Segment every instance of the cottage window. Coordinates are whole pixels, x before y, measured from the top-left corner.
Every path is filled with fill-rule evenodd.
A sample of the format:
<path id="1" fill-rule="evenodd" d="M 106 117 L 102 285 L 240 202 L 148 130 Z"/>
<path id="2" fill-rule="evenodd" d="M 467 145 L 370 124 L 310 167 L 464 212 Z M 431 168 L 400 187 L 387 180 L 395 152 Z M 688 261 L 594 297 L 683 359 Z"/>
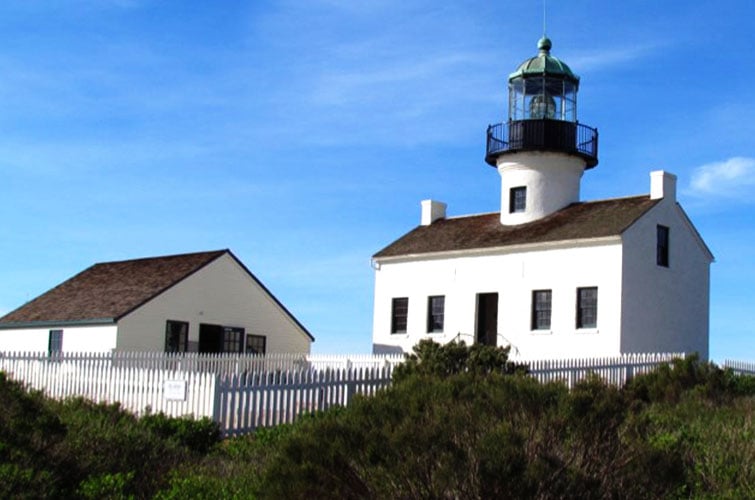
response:
<path id="1" fill-rule="evenodd" d="M 665 267 L 669 267 L 669 228 L 665 226 L 659 225 L 657 227 L 657 265 Z"/>
<path id="2" fill-rule="evenodd" d="M 50 330 L 49 333 L 48 348 L 48 352 L 50 355 L 57 354 L 62 352 L 63 336 L 63 330 Z"/>
<path id="3" fill-rule="evenodd" d="M 242 344 L 244 333 L 244 328 L 224 327 L 223 330 L 223 347 L 222 352 L 235 352 L 237 353 L 242 352 Z"/>
<path id="4" fill-rule="evenodd" d="M 166 323 L 165 352 L 186 352 L 188 349 L 188 338 L 189 322 L 169 320 Z"/>
<path id="5" fill-rule="evenodd" d="M 444 316 L 445 296 L 430 296 L 428 299 L 428 308 L 427 329 L 428 333 L 443 332 L 444 326 Z"/>
<path id="6" fill-rule="evenodd" d="M 246 353 L 251 354 L 266 354 L 266 336 L 250 334 L 247 334 L 246 339 Z"/>
<path id="7" fill-rule="evenodd" d="M 517 213 L 526 211 L 526 187 L 523 186 L 519 187 L 515 187 L 510 189 L 509 207 L 509 213 Z"/>
<path id="8" fill-rule="evenodd" d="M 536 290 L 532 292 L 532 311 L 531 330 L 547 330 L 551 328 L 551 314 L 552 292 L 551 290 Z"/>
<path id="9" fill-rule="evenodd" d="M 597 328 L 597 320 L 598 288 L 596 287 L 577 288 L 577 328 Z"/>
<path id="10" fill-rule="evenodd" d="M 407 333 L 408 302 L 408 297 L 392 298 L 391 327 L 391 333 Z"/>

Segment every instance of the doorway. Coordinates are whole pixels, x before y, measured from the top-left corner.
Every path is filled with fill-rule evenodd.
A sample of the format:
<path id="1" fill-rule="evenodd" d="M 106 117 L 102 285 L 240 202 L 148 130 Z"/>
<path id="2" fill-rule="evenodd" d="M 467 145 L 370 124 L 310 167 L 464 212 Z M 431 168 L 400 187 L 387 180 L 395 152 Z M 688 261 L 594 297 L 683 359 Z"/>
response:
<path id="1" fill-rule="evenodd" d="M 498 293 L 483 293 L 477 295 L 476 336 L 476 342 L 483 345 L 496 346 L 497 341 L 498 297 Z"/>
<path id="2" fill-rule="evenodd" d="M 200 324 L 199 333 L 199 353 L 219 353 L 223 351 L 223 327 L 219 325 L 205 324 Z"/>

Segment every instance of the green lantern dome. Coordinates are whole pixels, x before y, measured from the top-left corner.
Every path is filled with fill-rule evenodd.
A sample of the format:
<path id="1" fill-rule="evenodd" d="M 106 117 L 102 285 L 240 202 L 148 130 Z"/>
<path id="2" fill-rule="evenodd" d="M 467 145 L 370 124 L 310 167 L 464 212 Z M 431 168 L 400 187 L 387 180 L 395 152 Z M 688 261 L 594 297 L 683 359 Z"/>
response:
<path id="1" fill-rule="evenodd" d="M 489 164 L 497 167 L 500 156 L 516 154 L 526 151 L 547 151 L 579 156 L 585 160 L 586 168 L 597 166 L 597 130 L 578 122 L 577 114 L 577 96 L 580 80 L 565 63 L 550 55 L 552 41 L 544 36 L 538 42 L 538 55 L 524 61 L 508 78 L 508 121 L 489 126 L 486 159 Z"/>
<path id="2" fill-rule="evenodd" d="M 538 55 L 526 60 L 520 64 L 516 71 L 509 75 L 509 80 L 519 77 L 526 77 L 538 75 L 542 76 L 544 75 L 560 77 L 577 85 L 579 81 L 579 77 L 572 72 L 568 65 L 557 58 L 550 55 L 550 50 L 552 46 L 551 40 L 544 36 L 538 42 Z"/>

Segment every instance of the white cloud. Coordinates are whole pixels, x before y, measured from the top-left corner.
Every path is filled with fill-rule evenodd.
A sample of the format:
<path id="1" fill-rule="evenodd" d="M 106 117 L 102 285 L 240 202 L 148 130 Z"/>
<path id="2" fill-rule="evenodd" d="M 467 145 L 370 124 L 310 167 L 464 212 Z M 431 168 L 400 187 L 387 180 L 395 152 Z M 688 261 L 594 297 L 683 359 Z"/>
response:
<path id="1" fill-rule="evenodd" d="M 694 170 L 690 183 L 688 192 L 692 195 L 702 197 L 720 197 L 749 199 L 749 194 L 755 185 L 755 158 L 743 157 L 733 157 L 723 161 L 706 164 L 698 167 Z"/>
<path id="2" fill-rule="evenodd" d="M 628 47 L 612 48 L 588 53 L 576 54 L 565 59 L 572 68 L 578 68 L 580 73 L 594 72 L 608 67 L 622 64 L 642 59 L 658 51 L 659 46 L 655 44 L 641 44 Z"/>

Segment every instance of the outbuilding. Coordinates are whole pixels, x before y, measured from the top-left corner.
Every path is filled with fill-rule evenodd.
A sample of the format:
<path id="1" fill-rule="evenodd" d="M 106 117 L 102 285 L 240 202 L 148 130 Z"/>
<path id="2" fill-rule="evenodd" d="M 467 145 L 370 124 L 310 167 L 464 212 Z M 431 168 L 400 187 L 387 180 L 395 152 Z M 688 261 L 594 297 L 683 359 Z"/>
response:
<path id="1" fill-rule="evenodd" d="M 233 253 L 228 249 L 95 264 L 17 309 L 0 318 L 0 351 L 100 352 L 129 351 L 201 352 L 207 353 L 234 352 L 264 353 L 279 352 L 309 353 L 314 337 Z"/>

